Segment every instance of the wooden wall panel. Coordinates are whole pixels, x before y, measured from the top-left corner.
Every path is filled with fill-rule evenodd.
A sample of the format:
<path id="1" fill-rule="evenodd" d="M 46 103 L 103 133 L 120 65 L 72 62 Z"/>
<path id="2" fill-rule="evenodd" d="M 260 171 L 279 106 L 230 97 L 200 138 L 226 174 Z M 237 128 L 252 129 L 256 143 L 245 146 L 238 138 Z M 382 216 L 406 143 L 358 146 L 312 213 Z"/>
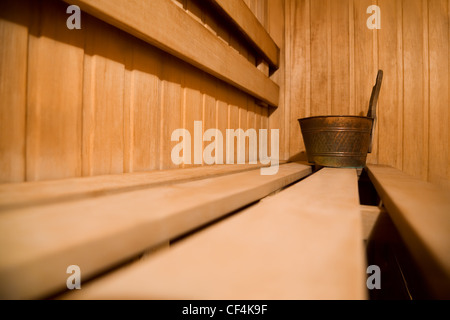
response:
<path id="1" fill-rule="evenodd" d="M 124 107 L 124 100 L 123 96 L 124 90 L 125 65 L 126 55 L 130 53 L 126 49 L 128 44 L 122 32 L 95 19 L 85 19 L 86 29 L 92 30 L 86 36 L 84 67 L 83 112 L 83 176 L 123 173 Z M 116 41 L 109 41 L 112 37 Z"/>
<path id="2" fill-rule="evenodd" d="M 225 133 L 228 126 L 228 96 L 229 92 L 226 86 L 218 83 L 216 89 L 216 127 L 222 134 L 225 142 Z M 226 161 L 225 144 L 220 151 L 216 153 L 216 163 L 224 164 Z"/>
<path id="3" fill-rule="evenodd" d="M 378 136 L 378 140 L 379 150 L 378 159 L 380 163 L 390 165 L 397 168 L 401 168 L 402 164 L 402 154 L 403 128 L 402 124 L 403 114 L 403 94 L 402 75 L 403 71 L 402 48 L 402 5 L 401 0 L 379 0 L 378 4 L 383 15 L 382 27 L 378 32 L 378 38 L 384 49 L 379 51 L 379 68 L 383 70 L 382 94 L 380 94 L 377 109 L 377 121 L 379 125 Z"/>
<path id="4" fill-rule="evenodd" d="M 328 0 L 310 1 L 310 45 L 311 85 L 310 106 L 311 116 L 320 115 L 326 115 L 331 113 L 331 80 L 329 77 L 330 66 L 329 59 L 331 59 L 331 54 L 328 41 L 332 41 L 328 34 L 331 33 L 331 27 L 329 19 L 329 15 L 330 9 Z"/>
<path id="5" fill-rule="evenodd" d="M 27 65 L 29 24 L 31 16 L 29 5 L 24 8 L 16 0 L 10 1 L 1 1 L 0 7 L 0 102 L 0 182 L 20 182 L 25 180 L 25 144 L 26 102 Z"/>
<path id="6" fill-rule="evenodd" d="M 47 6 L 45 2 L 33 2 L 33 21 L 31 22 L 28 51 L 27 78 L 26 178 L 29 181 L 81 176 L 81 137 L 83 89 L 84 34 L 83 30 L 70 31 L 66 26 L 65 4 L 55 3 L 51 6 Z"/>
<path id="7" fill-rule="evenodd" d="M 271 0 L 267 2 L 267 18 L 268 24 L 267 28 L 269 33 L 277 45 L 280 49 L 280 64 L 279 69 L 274 72 L 271 77 L 273 81 L 279 85 L 282 90 L 280 90 L 280 96 L 278 108 L 269 110 L 268 125 L 270 129 L 279 129 L 279 157 L 286 160 L 289 156 L 289 141 L 286 137 L 289 132 L 289 128 L 284 122 L 290 120 L 286 112 L 287 107 L 285 98 L 286 94 L 285 85 L 285 75 L 289 71 L 285 69 L 285 60 L 286 56 L 285 45 L 285 34 L 286 30 L 285 11 L 285 0 Z"/>
<path id="8" fill-rule="evenodd" d="M 193 120 L 203 121 L 202 132 L 215 126 L 225 135 L 225 129 L 271 128 L 280 130 L 280 160 L 306 159 L 297 118 L 321 114 L 365 114 L 377 69 L 384 69 L 383 84 L 379 100 L 373 153 L 368 158 L 368 162 L 389 164 L 415 176 L 446 186 L 450 180 L 449 141 L 448 36 L 448 0 L 379 0 L 374 2 L 367 0 L 300 0 L 249 0 L 245 2 L 275 40 L 281 51 L 280 68 L 276 71 L 270 70 L 272 79 L 282 88 L 278 109 L 267 109 L 257 104 L 253 98 L 167 54 L 86 14 L 82 13 L 82 30 L 68 30 L 65 26 L 67 17 L 65 4 L 52 0 L 33 2 L 22 0 L 14 3 L 17 12 L 14 17 L 11 2 L 1 14 L 2 41 L 14 47 L 16 54 L 2 45 L 1 57 L 2 97 L 5 101 L 1 106 L 1 154 L 2 181 L 40 180 L 177 167 L 170 160 L 171 151 L 176 142 L 170 141 L 172 130 L 187 127 L 193 135 Z M 180 6 L 196 17 L 198 22 L 255 65 L 260 63 L 253 50 L 242 41 L 197 1 L 179 1 Z M 370 4 L 377 4 L 381 10 L 381 30 L 369 30 L 365 24 L 369 15 L 366 10 Z M 225 159 L 225 151 L 216 155 Z"/>
<path id="9" fill-rule="evenodd" d="M 372 89 L 375 82 L 378 67 L 376 58 L 377 54 L 377 45 L 376 36 L 378 31 L 375 29 L 368 29 L 366 22 L 370 15 L 366 13 L 368 7 L 376 2 L 369 0 L 358 0 L 353 2 L 354 18 L 353 17 L 354 25 L 354 83 L 351 85 L 354 86 L 355 102 L 355 109 L 353 114 L 358 115 L 366 115 L 368 110 L 369 102 Z M 372 146 L 372 152 L 367 157 L 367 161 L 371 163 L 377 163 L 378 143 L 378 132 L 377 128 L 380 122 L 375 122 L 374 135 Z M 334 54 L 340 54 L 338 51 Z"/>
<path id="10" fill-rule="evenodd" d="M 404 119 L 403 170 L 405 172 L 426 179 L 427 172 L 425 168 L 427 159 L 426 149 L 424 148 L 427 138 L 424 134 L 424 127 L 428 125 L 428 118 L 424 109 L 427 97 L 425 97 L 425 90 L 424 77 L 425 77 L 423 65 L 427 61 L 423 51 L 424 39 L 424 28 L 422 6 L 422 0 L 410 0 L 407 4 L 403 3 L 403 47 L 404 69 Z"/>
<path id="11" fill-rule="evenodd" d="M 159 168 L 159 159 L 154 155 L 159 154 L 160 138 L 160 111 L 161 107 L 160 103 L 161 99 L 160 95 L 161 85 L 160 79 L 161 75 L 162 53 L 156 49 L 149 46 L 135 39 L 131 44 L 132 51 L 130 55 L 132 59 L 130 65 L 126 65 L 128 78 L 125 78 L 125 84 L 129 91 L 124 91 L 124 138 L 124 172 L 130 172 L 154 170 Z"/>
<path id="12" fill-rule="evenodd" d="M 437 0 L 428 2 L 429 30 L 428 28 L 429 62 L 429 79 L 430 83 L 429 90 L 429 151 L 428 157 L 429 161 L 429 181 L 445 186 L 450 190 L 450 132 L 449 128 L 450 124 L 449 85 L 449 59 L 450 55 L 449 48 L 449 0 Z"/>
<path id="13" fill-rule="evenodd" d="M 331 27 L 331 101 L 331 114 L 338 115 L 349 114 L 350 98 L 350 74 L 349 76 L 350 68 L 349 60 L 350 56 L 349 35 L 349 0 L 344 0 L 339 2 L 333 1 L 330 3 Z M 335 52 L 339 52 L 339 54 L 332 54 Z"/>
<path id="14" fill-rule="evenodd" d="M 412 1 L 396 0 L 338 0 L 302 1 L 286 0 L 285 9 L 285 50 L 286 68 L 284 92 L 286 109 L 290 108 L 289 158 L 295 157 L 304 151 L 296 119 L 300 115 L 336 114 L 341 113 L 366 115 L 369 99 L 378 68 L 384 71 L 383 83 L 379 99 L 373 149 L 367 158 L 368 163 L 388 164 L 416 177 L 433 182 L 450 189 L 449 128 L 449 9 L 448 0 L 416 0 Z M 374 4 L 380 7 L 381 29 L 368 29 L 366 22 L 373 13 L 367 13 L 367 8 Z M 302 22 L 309 18 L 309 23 Z"/>
<path id="15" fill-rule="evenodd" d="M 286 40 L 285 44 L 286 48 L 286 73 L 285 82 L 286 90 L 285 95 L 286 115 L 289 119 L 286 139 L 289 143 L 289 156 L 287 159 L 298 159 L 303 156 L 305 159 L 303 139 L 300 133 L 300 127 L 297 119 L 310 116 L 318 110 L 312 109 L 313 103 L 311 99 L 312 90 L 316 88 L 316 83 L 313 84 L 313 78 L 312 73 L 313 65 L 311 58 L 313 53 L 312 42 L 311 21 L 310 12 L 311 4 L 309 0 L 304 0 L 300 1 L 286 1 L 286 29 Z M 316 79 L 317 75 L 313 77 Z"/>
<path id="16" fill-rule="evenodd" d="M 203 133 L 209 129 L 213 129 L 217 128 L 216 125 L 216 95 L 217 81 L 212 77 L 206 74 L 204 74 L 202 78 L 203 82 L 202 111 L 203 116 L 202 117 L 203 129 Z M 202 150 L 204 150 L 206 146 L 212 142 L 205 141 L 203 145 Z M 216 146 L 217 148 L 217 144 L 213 144 Z M 215 153 L 212 154 L 215 155 Z"/>
<path id="17" fill-rule="evenodd" d="M 171 56 L 165 55 L 162 66 L 162 90 L 161 94 L 162 98 L 161 122 L 160 157 L 160 169 L 166 169 L 180 167 L 171 161 L 171 153 L 172 149 L 178 142 L 171 142 L 171 135 L 174 130 L 181 128 L 183 124 L 182 119 L 182 100 L 183 96 L 181 88 L 182 79 L 182 75 L 179 71 L 182 66 L 182 62 Z M 194 135 L 192 131 L 190 135 Z"/>
<path id="18" fill-rule="evenodd" d="M 208 129 L 217 128 L 223 134 L 225 147 L 226 129 L 268 128 L 269 116 L 268 108 L 256 105 L 253 97 L 158 49 L 84 12 L 81 13 L 81 30 L 69 30 L 66 26 L 68 3 L 54 0 L 28 1 L 30 0 L 2 1 L 0 26 L 2 45 L 0 49 L 1 105 L 0 114 L 1 182 L 57 179 L 71 177 L 145 171 L 194 165 L 194 121 L 203 121 L 202 134 Z M 257 58 L 253 48 L 206 6 L 199 0 L 179 0 L 178 5 L 214 35 L 236 50 L 256 68 Z M 171 150 L 179 141 L 171 141 L 171 133 L 178 128 L 186 128 L 191 134 L 191 145 L 184 148 L 191 148 L 191 165 L 174 165 L 171 159 Z M 268 24 L 267 0 L 251 2 L 252 10 L 264 25 Z M 216 152 L 217 162 L 224 162 L 226 153 L 224 149 Z M 201 148 L 205 148 L 206 142 L 201 141 Z M 246 162 L 250 159 L 246 150 Z"/>
<path id="19" fill-rule="evenodd" d="M 202 93 L 200 89 L 204 82 L 201 74 L 193 68 L 189 68 L 188 72 L 184 73 L 183 90 L 184 90 L 183 103 L 183 125 L 179 128 L 184 128 L 188 130 L 191 136 L 190 145 L 189 144 L 189 139 L 183 138 L 184 148 L 191 148 L 191 164 L 183 164 L 183 167 L 188 167 L 196 165 L 195 161 L 199 161 L 193 157 L 197 144 L 194 144 L 194 121 L 203 121 L 203 100 Z M 203 142 L 198 146 L 202 149 Z M 203 126 L 201 129 L 201 133 L 203 133 Z M 201 158 L 200 163 L 201 165 Z"/>

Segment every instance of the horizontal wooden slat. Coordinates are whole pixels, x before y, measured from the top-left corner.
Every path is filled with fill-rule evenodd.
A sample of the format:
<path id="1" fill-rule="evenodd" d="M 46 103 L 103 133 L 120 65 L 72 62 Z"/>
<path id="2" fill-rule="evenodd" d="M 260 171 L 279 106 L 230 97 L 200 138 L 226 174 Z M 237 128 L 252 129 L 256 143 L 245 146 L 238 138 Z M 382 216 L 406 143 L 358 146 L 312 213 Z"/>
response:
<path id="1" fill-rule="evenodd" d="M 308 299 L 365 299 L 367 295 L 361 221 L 356 173 L 354 169 L 338 169 L 326 168 L 245 210 L 176 243 L 170 248 L 85 285 L 80 289 L 61 297 L 67 299 Z"/>
<path id="2" fill-rule="evenodd" d="M 236 0 L 232 1 L 226 0 L 210 0 L 212 3 L 228 16 L 231 21 L 237 26 L 247 39 L 249 39 L 261 54 L 267 59 L 271 66 L 277 69 L 279 66 L 279 58 L 280 50 L 274 41 L 270 36 L 266 30 L 243 0 Z"/>
<path id="3" fill-rule="evenodd" d="M 450 294 L 450 195 L 442 189 L 430 183 L 418 179 L 406 174 L 399 170 L 391 167 L 378 165 L 368 165 L 368 173 L 387 210 L 404 241 L 424 273 L 425 278 L 436 297 L 448 299 Z"/>
<path id="4" fill-rule="evenodd" d="M 117 0 L 64 0 L 69 3 L 77 5 L 83 10 L 94 16 L 111 24 L 181 59 L 218 78 L 231 84 L 265 102 L 272 106 L 278 106 L 279 87 L 236 51 L 226 44 L 183 10 L 171 1 L 165 0 L 154 0 L 150 1 L 142 0 L 127 1 Z"/>
<path id="5" fill-rule="evenodd" d="M 6 184 L 0 184 L 0 212 L 17 208 L 21 208 L 34 205 L 38 205 L 78 199 L 147 188 L 208 178 L 251 170 L 257 169 L 268 165 L 256 164 L 238 164 L 234 165 L 213 165 L 182 169 L 159 170 L 148 172 L 142 172 L 75 178 L 57 180 Z"/>
<path id="6" fill-rule="evenodd" d="M 280 166 L 277 175 L 261 175 L 259 169 L 245 172 L 184 183 L 81 200 L 2 212 L 0 216 L 0 247 L 2 248 L 0 262 L 0 298 L 40 298 L 66 288 L 67 275 L 66 270 L 69 265 L 77 264 L 81 269 L 84 280 L 149 248 L 165 242 L 257 200 L 276 190 L 309 174 L 312 170 L 309 166 L 293 163 Z"/>

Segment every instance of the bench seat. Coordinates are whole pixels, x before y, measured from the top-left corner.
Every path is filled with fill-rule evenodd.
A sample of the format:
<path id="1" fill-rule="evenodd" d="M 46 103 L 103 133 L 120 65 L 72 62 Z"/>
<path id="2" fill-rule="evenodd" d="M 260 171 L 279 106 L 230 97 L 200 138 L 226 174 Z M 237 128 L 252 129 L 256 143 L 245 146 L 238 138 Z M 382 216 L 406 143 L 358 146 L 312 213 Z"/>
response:
<path id="1" fill-rule="evenodd" d="M 324 168 L 309 177 L 272 196 L 267 197 L 258 203 L 198 232 L 147 258 L 120 269 L 60 297 L 64 299 L 363 299 L 367 298 L 366 277 L 366 264 L 362 238 L 362 226 L 357 183 L 356 169 L 340 169 Z"/>
<path id="2" fill-rule="evenodd" d="M 1 209 L 0 216 L 0 299 L 29 299 L 44 298 L 65 289 L 68 276 L 66 270 L 69 265 L 79 265 L 84 281 L 134 257 L 143 252 L 182 235 L 192 230 L 252 203 L 283 187 L 300 179 L 311 173 L 311 166 L 295 163 L 280 165 L 277 175 L 261 175 L 259 169 L 208 178 L 208 173 L 203 180 L 197 174 L 194 181 L 164 185 L 101 195 L 92 191 L 102 186 L 93 186 L 93 178 L 86 181 L 87 185 L 83 185 L 83 180 L 76 180 L 80 185 L 74 185 L 69 190 L 86 189 L 88 194 L 82 193 L 73 198 L 63 200 L 57 191 L 55 203 L 50 201 L 51 191 L 45 195 L 45 201 L 34 205 L 18 206 L 8 205 Z M 30 187 L 11 184 L 12 191 Z M 40 192 L 40 183 L 33 183 L 36 193 Z M 28 199 L 34 200 L 33 191 L 27 191 Z M 130 180 L 124 179 L 124 185 L 128 189 Z M 49 188 L 56 188 L 50 183 L 42 183 Z M 184 169 L 180 169 L 178 176 L 182 177 Z M 116 182 L 116 188 L 121 188 L 120 182 Z M 106 179 L 121 179 L 118 177 L 110 177 Z"/>
<path id="3" fill-rule="evenodd" d="M 408 175 L 397 169 L 388 166 L 368 164 L 367 168 L 369 176 L 394 224 L 411 254 L 420 268 L 424 279 L 434 297 L 442 299 L 450 299 L 450 194 L 432 183 L 426 182 Z"/>

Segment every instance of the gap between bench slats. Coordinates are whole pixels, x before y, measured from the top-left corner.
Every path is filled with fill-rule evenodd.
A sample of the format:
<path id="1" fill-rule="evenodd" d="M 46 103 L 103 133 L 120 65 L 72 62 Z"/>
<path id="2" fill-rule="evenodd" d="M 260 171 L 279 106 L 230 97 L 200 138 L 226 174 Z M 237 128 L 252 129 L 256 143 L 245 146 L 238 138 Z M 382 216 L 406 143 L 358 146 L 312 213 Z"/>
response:
<path id="1" fill-rule="evenodd" d="M 337 169 L 325 168 L 311 176 L 270 197 L 265 198 L 257 204 L 203 230 L 143 260 L 107 275 L 61 297 L 65 299 L 363 299 L 367 298 L 364 251 L 362 237 L 362 229 L 356 173 L 354 169 Z"/>
<path id="2" fill-rule="evenodd" d="M 417 179 L 391 167 L 378 165 L 368 165 L 368 173 L 370 178 L 381 198 L 386 209 L 410 251 L 423 271 L 430 288 L 438 298 L 450 299 L 450 195 L 442 189 L 430 183 Z"/>
<path id="3" fill-rule="evenodd" d="M 167 186 L 68 202 L 14 210 L 0 214 L 0 245 L 2 249 L 0 259 L 0 297 L 10 299 L 41 298 L 65 289 L 67 277 L 66 270 L 68 266 L 74 264 L 80 267 L 84 280 L 151 247 L 171 239 L 251 203 L 311 173 L 311 167 L 295 163 L 280 165 L 277 175 L 263 176 L 257 170 Z"/>

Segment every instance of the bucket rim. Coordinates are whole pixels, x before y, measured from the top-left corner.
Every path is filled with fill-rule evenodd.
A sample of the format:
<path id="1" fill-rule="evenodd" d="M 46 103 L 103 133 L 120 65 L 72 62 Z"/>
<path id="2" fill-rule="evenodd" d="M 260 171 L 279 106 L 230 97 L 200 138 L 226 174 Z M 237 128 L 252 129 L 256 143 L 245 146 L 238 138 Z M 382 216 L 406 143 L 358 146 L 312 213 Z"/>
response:
<path id="1" fill-rule="evenodd" d="M 296 119 L 299 120 L 297 121 L 310 119 L 325 118 L 354 118 L 365 119 L 374 120 L 372 119 L 374 118 L 365 116 L 349 115 L 329 115 L 325 116 L 322 115 L 318 116 L 313 116 L 301 118 Z"/>

